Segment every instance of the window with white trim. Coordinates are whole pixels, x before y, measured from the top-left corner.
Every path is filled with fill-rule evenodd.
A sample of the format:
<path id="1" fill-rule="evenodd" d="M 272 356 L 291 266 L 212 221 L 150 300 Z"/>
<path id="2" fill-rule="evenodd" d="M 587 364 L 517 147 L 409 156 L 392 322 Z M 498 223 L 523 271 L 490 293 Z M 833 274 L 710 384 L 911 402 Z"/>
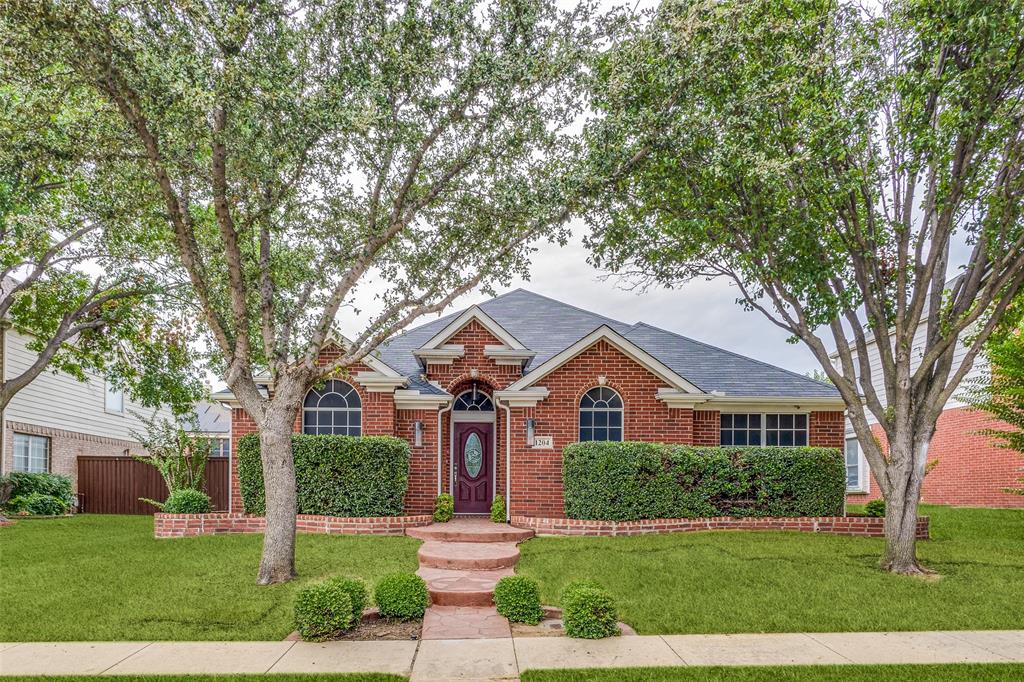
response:
<path id="1" fill-rule="evenodd" d="M 105 411 L 109 413 L 124 414 L 124 389 L 113 386 L 108 379 L 105 383 Z"/>
<path id="2" fill-rule="evenodd" d="M 600 386 L 587 391 L 581 398 L 579 408 L 579 442 L 592 441 L 623 441 L 623 402 L 619 394 L 612 389 L 604 386 Z"/>
<path id="3" fill-rule="evenodd" d="M 18 433 L 14 433 L 13 442 L 13 471 L 36 473 L 48 472 L 50 468 L 50 441 L 48 437 Z"/>
<path id="4" fill-rule="evenodd" d="M 228 457 L 230 453 L 230 438 L 210 438 L 210 457 Z"/>
<path id="5" fill-rule="evenodd" d="M 303 433 L 311 435 L 346 435 L 357 436 L 361 434 L 361 400 L 358 393 L 351 384 L 337 380 L 331 380 L 326 382 L 322 388 L 311 389 L 304 400 L 303 417 Z"/>
<path id="6" fill-rule="evenodd" d="M 473 389 L 465 391 L 455 399 L 453 409 L 458 411 L 494 412 L 494 407 L 490 397 L 475 387 Z"/>
<path id="7" fill-rule="evenodd" d="M 856 437 L 848 437 L 845 442 L 846 485 L 847 491 L 863 491 L 862 471 L 861 460 L 859 449 L 859 444 Z"/>
<path id="8" fill-rule="evenodd" d="M 777 413 L 720 413 L 720 445 L 725 446 L 806 446 L 809 441 L 808 416 L 806 413 L 795 414 Z"/>

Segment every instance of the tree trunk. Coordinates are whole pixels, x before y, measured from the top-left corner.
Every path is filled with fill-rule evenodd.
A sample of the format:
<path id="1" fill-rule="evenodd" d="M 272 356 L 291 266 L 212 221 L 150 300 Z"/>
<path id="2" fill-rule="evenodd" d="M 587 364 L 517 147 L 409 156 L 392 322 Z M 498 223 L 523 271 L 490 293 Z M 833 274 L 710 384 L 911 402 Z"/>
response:
<path id="1" fill-rule="evenodd" d="M 927 442 L 918 448 L 903 446 L 911 451 L 904 454 L 890 451 L 890 461 L 903 463 L 901 468 L 892 473 L 895 485 L 888 491 L 884 491 L 886 504 L 885 526 L 886 550 L 882 562 L 882 569 L 895 573 L 906 575 L 920 575 L 932 572 L 919 565 L 916 554 L 916 527 L 918 512 L 918 506 L 924 474 L 924 465 L 927 455 Z"/>
<path id="2" fill-rule="evenodd" d="M 263 551 L 257 579 L 257 583 L 262 585 L 285 582 L 295 578 L 295 542 L 297 503 L 295 471 L 291 436 L 297 411 L 294 406 L 276 404 L 272 400 L 260 429 L 261 460 L 263 466 L 266 509 L 266 522 Z"/>

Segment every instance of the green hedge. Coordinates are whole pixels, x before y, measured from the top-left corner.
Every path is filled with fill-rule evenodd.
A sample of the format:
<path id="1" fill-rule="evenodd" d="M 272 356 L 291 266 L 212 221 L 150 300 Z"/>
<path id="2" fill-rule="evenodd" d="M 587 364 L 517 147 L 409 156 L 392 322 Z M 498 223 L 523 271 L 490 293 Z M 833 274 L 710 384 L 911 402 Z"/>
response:
<path id="1" fill-rule="evenodd" d="M 299 513 L 338 516 L 397 516 L 403 513 L 409 468 L 409 446 L 404 440 L 386 436 L 324 436 L 296 435 L 292 437 Z M 258 435 L 251 434 L 240 438 L 238 445 L 238 471 L 244 509 L 248 513 L 263 515 L 265 511 L 264 483 Z"/>
<path id="2" fill-rule="evenodd" d="M 577 519 L 628 520 L 659 518 L 692 518 L 718 516 L 746 516 L 765 517 L 842 515 L 845 493 L 845 463 L 840 449 L 813 447 L 697 447 L 638 442 L 587 442 L 568 445 L 563 451 L 563 474 L 566 516 Z"/>

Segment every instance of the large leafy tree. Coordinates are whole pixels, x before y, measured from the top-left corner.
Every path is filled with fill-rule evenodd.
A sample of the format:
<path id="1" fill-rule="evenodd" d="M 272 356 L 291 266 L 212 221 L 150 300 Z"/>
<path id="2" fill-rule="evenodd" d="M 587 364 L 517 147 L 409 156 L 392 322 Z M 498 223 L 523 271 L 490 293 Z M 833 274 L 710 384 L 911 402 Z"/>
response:
<path id="1" fill-rule="evenodd" d="M 168 403 L 179 410 L 187 410 L 202 387 L 191 361 L 187 338 L 179 323 L 180 307 L 168 282 L 156 278 L 162 233 L 167 231 L 149 207 L 135 203 L 130 211 L 113 187 L 126 181 L 125 150 L 110 133 L 110 117 L 102 115 L 102 100 L 80 88 L 38 86 L 58 77 L 50 68 L 37 69 L 34 61 L 6 40 L 0 48 L 0 286 L 0 336 L 12 329 L 28 336 L 30 349 L 37 354 L 29 365 L 15 369 L 9 362 L 0 382 L 0 411 L 43 371 L 60 370 L 83 381 L 88 370 L 100 371 L 129 388 L 134 396 L 150 407 Z M 0 32 L 7 36 L 13 25 L 0 18 Z M 0 343 L 0 363 L 6 347 Z"/>
<path id="2" fill-rule="evenodd" d="M 627 165 L 632 168 L 594 201 L 592 245 L 596 262 L 646 282 L 676 285 L 694 277 L 725 277 L 736 286 L 741 304 L 764 315 L 810 349 L 846 402 L 849 418 L 887 502 L 885 568 L 897 573 L 920 573 L 913 532 L 929 443 L 943 405 L 956 389 L 1024 281 L 1024 173 L 1024 6 L 1019 2 L 900 0 L 869 10 L 852 1 L 666 0 L 652 16 L 605 56 L 594 85 L 597 114 L 588 133 L 597 169 Z M 887 449 L 872 436 L 869 414 L 884 430 Z M 878 348 L 878 365 L 869 364 L 869 343 Z"/>
<path id="3" fill-rule="evenodd" d="M 423 315 L 443 309 L 462 294 L 527 271 L 527 256 L 536 238 L 560 234 L 573 188 L 563 171 L 574 145 L 564 130 L 579 112 L 577 82 L 590 44 L 585 9 L 560 12 L 551 0 L 435 1 L 376 0 L 155 2 L 33 2 L 15 2 L 20 35 L 29 48 L 57 52 L 70 80 L 90 86 L 122 118 L 124 136 L 152 178 L 143 192 L 159 200 L 174 235 L 174 251 L 187 273 L 226 380 L 241 405 L 259 426 L 267 505 L 267 525 L 258 583 L 284 582 L 294 576 L 295 480 L 290 434 L 304 395 L 312 386 L 361 362 L 384 340 Z M 372 317 L 358 329 L 350 312 L 358 287 L 381 286 Z M 318 365 L 320 349 L 339 330 L 349 338 L 339 358 Z M 263 395 L 256 378 L 269 371 L 273 391 Z"/>

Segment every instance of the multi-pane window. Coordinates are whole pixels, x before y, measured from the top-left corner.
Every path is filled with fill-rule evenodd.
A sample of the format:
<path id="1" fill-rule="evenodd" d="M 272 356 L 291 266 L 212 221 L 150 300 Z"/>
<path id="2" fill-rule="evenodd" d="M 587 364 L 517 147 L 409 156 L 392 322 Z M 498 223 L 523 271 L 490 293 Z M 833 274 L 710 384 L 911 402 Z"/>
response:
<path id="1" fill-rule="evenodd" d="M 124 392 L 122 388 L 115 387 L 108 380 L 105 384 L 105 412 L 122 414 L 124 411 Z"/>
<path id="2" fill-rule="evenodd" d="M 762 414 L 729 414 L 723 413 L 720 417 L 721 421 L 720 434 L 720 444 L 724 446 L 741 445 L 761 445 Z"/>
<path id="3" fill-rule="evenodd" d="M 310 390 L 305 399 L 303 413 L 303 433 L 315 435 L 348 435 L 357 436 L 361 434 L 361 402 L 358 392 L 348 383 L 336 380 L 329 380 L 322 388 Z"/>
<path id="4" fill-rule="evenodd" d="M 807 414 L 766 414 L 765 444 L 769 446 L 806 446 L 808 442 Z"/>
<path id="5" fill-rule="evenodd" d="M 857 491 L 862 490 L 859 444 L 856 438 L 847 438 L 845 446 L 846 478 L 846 486 L 848 490 Z"/>
<path id="6" fill-rule="evenodd" d="M 210 457 L 228 457 L 230 453 L 230 439 L 226 438 L 210 438 Z"/>
<path id="7" fill-rule="evenodd" d="M 581 398 L 579 409 L 579 441 L 623 441 L 623 403 L 619 394 L 610 388 L 601 386 L 591 389 Z"/>
<path id="8" fill-rule="evenodd" d="M 453 409 L 456 411 L 473 411 L 490 412 L 494 411 L 494 407 L 490 398 L 484 393 L 476 389 L 472 389 L 461 394 L 455 399 Z"/>
<path id="9" fill-rule="evenodd" d="M 50 439 L 42 436 L 15 433 L 13 441 L 13 467 L 15 471 L 37 473 L 49 471 L 50 453 Z"/>
<path id="10" fill-rule="evenodd" d="M 808 414 L 728 413 L 721 413 L 720 418 L 720 444 L 724 446 L 806 446 L 808 442 Z"/>

